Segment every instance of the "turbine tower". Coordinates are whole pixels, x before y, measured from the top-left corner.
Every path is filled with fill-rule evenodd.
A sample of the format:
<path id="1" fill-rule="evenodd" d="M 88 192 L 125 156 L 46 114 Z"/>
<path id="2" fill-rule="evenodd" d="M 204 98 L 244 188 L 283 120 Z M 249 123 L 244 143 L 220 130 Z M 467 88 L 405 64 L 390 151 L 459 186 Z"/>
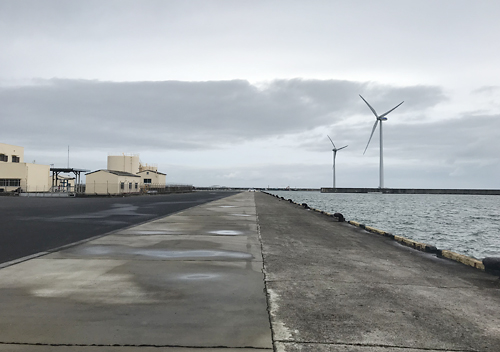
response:
<path id="1" fill-rule="evenodd" d="M 379 187 L 380 189 L 384 188 L 384 183 L 383 160 L 383 137 L 382 122 L 387 120 L 386 116 L 391 112 L 404 103 L 404 101 L 399 104 L 390 110 L 381 115 L 378 115 L 373 107 L 360 95 L 361 99 L 366 103 L 375 116 L 376 120 L 374 125 L 368 142 L 363 155 L 364 155 L 366 151 L 374 133 L 378 123 L 380 120 L 380 157 L 379 174 L 380 182 Z"/>
<path id="2" fill-rule="evenodd" d="M 333 186 L 334 190 L 336 188 L 335 173 L 335 163 L 336 155 L 337 151 L 338 151 L 347 147 L 347 145 L 343 147 L 337 149 L 334 143 L 331 138 L 327 135 L 327 136 L 330 140 L 333 146 L 333 150 L 332 148 L 333 154 Z"/>

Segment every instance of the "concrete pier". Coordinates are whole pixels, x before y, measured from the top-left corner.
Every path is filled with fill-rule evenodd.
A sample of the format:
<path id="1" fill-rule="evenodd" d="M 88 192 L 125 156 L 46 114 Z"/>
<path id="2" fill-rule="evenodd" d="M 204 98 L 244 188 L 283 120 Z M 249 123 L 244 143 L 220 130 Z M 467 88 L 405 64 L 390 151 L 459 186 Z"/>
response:
<path id="1" fill-rule="evenodd" d="M 332 218 L 262 193 L 255 195 L 263 249 L 266 285 L 269 296 L 274 340 L 277 351 L 367 351 L 384 352 L 449 351 L 500 351 L 500 279 L 477 269 L 404 246 L 389 238 L 374 234 L 344 222 L 334 222 Z"/>
<path id="2" fill-rule="evenodd" d="M 500 344 L 500 279 L 479 270 L 401 245 L 390 239 L 263 193 L 245 192 L 185 210 L 170 216 L 112 233 L 106 236 L 0 269 L 0 351 L 139 352 L 159 351 L 176 352 L 324 351 L 379 352 L 458 351 L 498 351 Z"/>

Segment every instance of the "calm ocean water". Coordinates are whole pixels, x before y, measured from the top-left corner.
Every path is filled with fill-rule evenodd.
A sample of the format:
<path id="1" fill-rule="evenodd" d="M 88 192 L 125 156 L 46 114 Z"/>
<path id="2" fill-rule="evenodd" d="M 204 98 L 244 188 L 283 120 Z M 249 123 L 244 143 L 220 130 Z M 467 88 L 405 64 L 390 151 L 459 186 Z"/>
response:
<path id="1" fill-rule="evenodd" d="M 440 249 L 446 249 L 480 259 L 493 256 L 500 257 L 500 196 L 464 195 L 406 195 L 371 193 L 363 194 L 341 194 L 293 191 L 270 192 L 271 193 L 299 203 L 306 203 L 311 207 L 331 213 L 339 212 L 343 214 L 346 219 L 359 222 L 393 234 L 398 235 L 417 241 L 433 245 Z"/>

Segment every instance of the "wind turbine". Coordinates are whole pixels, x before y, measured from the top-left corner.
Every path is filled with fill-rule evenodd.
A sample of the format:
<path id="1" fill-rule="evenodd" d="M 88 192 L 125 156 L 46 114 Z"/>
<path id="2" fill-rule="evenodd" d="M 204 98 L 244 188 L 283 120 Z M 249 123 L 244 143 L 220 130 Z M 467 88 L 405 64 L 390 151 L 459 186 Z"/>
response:
<path id="1" fill-rule="evenodd" d="M 337 149 L 334 143 L 331 138 L 327 135 L 327 136 L 330 140 L 333 146 L 333 150 L 332 148 L 333 154 L 333 188 L 336 188 L 335 177 L 335 163 L 336 155 L 337 151 L 338 151 L 347 147 L 347 145 L 343 147 Z"/>
<path id="2" fill-rule="evenodd" d="M 390 110 L 381 115 L 378 115 L 373 107 L 360 95 L 361 99 L 366 103 L 375 116 L 376 120 L 374 125 L 368 142 L 363 155 L 364 155 L 366 151 L 374 133 L 378 123 L 380 121 L 380 164 L 379 169 L 380 179 L 380 183 L 379 187 L 380 189 L 384 188 L 384 184 L 383 161 L 383 137 L 382 122 L 387 120 L 386 116 L 391 112 L 404 103 L 404 101 L 399 104 Z"/>

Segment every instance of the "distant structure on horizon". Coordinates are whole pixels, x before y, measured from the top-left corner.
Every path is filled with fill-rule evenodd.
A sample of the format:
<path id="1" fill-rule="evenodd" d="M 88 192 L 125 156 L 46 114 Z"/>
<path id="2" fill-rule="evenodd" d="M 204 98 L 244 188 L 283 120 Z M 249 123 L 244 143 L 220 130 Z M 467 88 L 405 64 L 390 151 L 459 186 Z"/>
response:
<path id="1" fill-rule="evenodd" d="M 327 135 L 333 146 L 332 153 L 333 151 L 333 188 L 336 188 L 336 167 L 335 162 L 336 158 L 336 154 L 338 151 L 343 149 L 347 147 L 348 145 L 345 146 L 337 149 L 333 141 L 330 137 L 331 136 Z"/>

